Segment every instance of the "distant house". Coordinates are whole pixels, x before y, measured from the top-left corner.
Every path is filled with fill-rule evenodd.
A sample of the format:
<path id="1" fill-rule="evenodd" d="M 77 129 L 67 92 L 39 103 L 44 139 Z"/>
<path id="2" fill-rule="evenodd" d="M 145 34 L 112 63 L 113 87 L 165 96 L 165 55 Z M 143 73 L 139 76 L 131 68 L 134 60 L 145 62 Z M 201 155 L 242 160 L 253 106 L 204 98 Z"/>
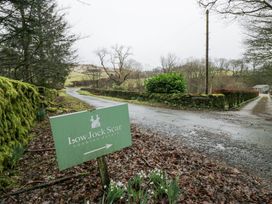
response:
<path id="1" fill-rule="evenodd" d="M 260 93 L 268 93 L 270 89 L 269 85 L 256 85 L 252 88 L 254 89 Z"/>

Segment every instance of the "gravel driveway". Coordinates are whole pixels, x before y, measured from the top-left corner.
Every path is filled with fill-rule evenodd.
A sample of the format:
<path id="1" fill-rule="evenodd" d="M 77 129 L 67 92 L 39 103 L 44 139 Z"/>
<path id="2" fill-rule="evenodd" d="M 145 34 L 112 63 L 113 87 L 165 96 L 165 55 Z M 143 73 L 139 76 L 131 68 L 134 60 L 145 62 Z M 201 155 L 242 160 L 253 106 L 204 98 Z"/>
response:
<path id="1" fill-rule="evenodd" d="M 233 112 L 197 111 L 191 111 L 177 110 L 129 104 L 129 111 L 131 122 L 137 124 L 138 127 L 146 131 L 156 132 L 177 138 L 177 142 L 180 141 L 190 147 L 204 153 L 212 156 L 217 159 L 235 166 L 242 167 L 245 171 L 249 171 L 267 180 L 272 183 L 272 113 L 268 112 L 264 114 L 264 110 L 272 110 L 272 103 L 270 97 L 265 103 L 265 107 L 260 114 L 253 114 L 252 111 L 256 105 L 263 106 L 260 102 L 261 98 L 268 96 L 262 95 L 260 98 L 250 103 L 240 111 Z M 122 103 L 91 96 L 84 96 L 77 93 L 75 89 L 69 88 L 66 92 L 70 95 L 88 103 L 96 107 L 106 107 L 116 105 Z"/>

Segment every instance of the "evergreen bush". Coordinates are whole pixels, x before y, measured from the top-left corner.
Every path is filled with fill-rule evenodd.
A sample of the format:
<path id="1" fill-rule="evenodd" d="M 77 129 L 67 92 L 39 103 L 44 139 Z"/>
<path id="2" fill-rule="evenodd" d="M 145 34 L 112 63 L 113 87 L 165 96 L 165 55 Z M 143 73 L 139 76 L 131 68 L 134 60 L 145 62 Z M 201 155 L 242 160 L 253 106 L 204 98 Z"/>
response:
<path id="1" fill-rule="evenodd" d="M 182 74 L 174 73 L 164 73 L 153 77 L 145 81 L 145 85 L 147 92 L 152 93 L 184 93 L 186 90 L 186 83 L 184 78 Z"/>

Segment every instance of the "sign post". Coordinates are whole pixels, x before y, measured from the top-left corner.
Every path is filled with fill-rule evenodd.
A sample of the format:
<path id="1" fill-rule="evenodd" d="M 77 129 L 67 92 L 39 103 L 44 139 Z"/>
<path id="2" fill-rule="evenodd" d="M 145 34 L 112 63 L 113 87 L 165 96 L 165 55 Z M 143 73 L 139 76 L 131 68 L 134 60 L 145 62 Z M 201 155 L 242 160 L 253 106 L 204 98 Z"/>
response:
<path id="1" fill-rule="evenodd" d="M 132 144 L 130 128 L 130 124 L 127 104 L 120 105 L 88 111 L 84 111 L 73 113 L 50 117 L 50 121 L 55 145 L 58 164 L 60 171 L 96 158 L 97 161 L 103 185 L 109 186 L 109 177 L 107 171 L 107 165 L 105 161 L 104 155 L 120 150 L 131 145 Z"/>
<path id="2" fill-rule="evenodd" d="M 100 175 L 102 184 L 104 189 L 105 185 L 106 187 L 107 189 L 110 183 L 110 179 L 108 173 L 107 164 L 105 158 L 105 156 L 100 156 L 102 157 L 97 158 L 97 161 Z"/>

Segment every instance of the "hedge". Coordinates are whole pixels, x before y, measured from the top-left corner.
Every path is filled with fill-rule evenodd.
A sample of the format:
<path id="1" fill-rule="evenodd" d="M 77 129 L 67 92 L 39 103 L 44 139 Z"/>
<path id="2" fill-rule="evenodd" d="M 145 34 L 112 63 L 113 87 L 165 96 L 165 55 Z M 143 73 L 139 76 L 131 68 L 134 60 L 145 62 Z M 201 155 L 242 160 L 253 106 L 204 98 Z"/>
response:
<path id="1" fill-rule="evenodd" d="M 240 104 L 251 99 L 252 99 L 256 98 L 259 94 L 260 93 L 254 90 L 246 90 L 242 89 L 238 90 L 224 89 L 217 89 L 219 90 L 214 90 L 214 93 L 220 94 L 224 94 L 225 96 L 225 102 L 228 109 L 230 109 L 235 108 L 240 106 Z"/>
<path id="2" fill-rule="evenodd" d="M 225 96 L 222 94 L 213 94 L 207 95 L 203 94 L 199 95 L 185 94 L 150 94 L 149 96 L 149 100 L 167 104 L 174 106 L 188 107 L 193 108 L 216 109 L 220 110 L 224 110 L 225 106 Z"/>
<path id="3" fill-rule="evenodd" d="M 13 166 L 14 158 L 16 156 L 16 152 L 29 142 L 30 138 L 28 132 L 32 126 L 36 118 L 36 114 L 39 107 L 40 101 L 40 97 L 38 91 L 36 87 L 29 84 L 17 81 L 2 77 L 0 77 L 0 139 L 0 172 L 2 172 L 5 168 Z"/>
<path id="4" fill-rule="evenodd" d="M 204 108 L 222 110 L 231 109 L 237 107 L 239 107 L 241 103 L 256 98 L 259 94 L 258 92 L 251 90 L 229 90 L 225 89 L 215 90 L 213 94 L 205 95 L 207 94 L 203 94 L 197 95 L 191 94 L 171 93 L 173 94 L 153 93 L 145 93 L 128 91 L 118 90 L 108 90 L 88 88 L 82 88 L 81 90 L 89 91 L 89 92 L 97 95 L 101 95 L 121 98 L 131 100 L 135 99 L 140 100 L 151 101 L 163 103 L 174 106 L 179 106 L 197 108 Z"/>
<path id="5" fill-rule="evenodd" d="M 58 95 L 58 91 L 55 89 L 48 89 L 50 88 L 40 87 L 39 85 L 38 90 L 39 94 L 44 98 L 45 102 L 46 103 L 54 100 Z"/>
<path id="6" fill-rule="evenodd" d="M 113 90 L 101 89 L 85 88 L 81 88 L 81 90 L 87 91 L 91 93 L 96 95 L 100 95 L 114 97 L 125 99 L 131 100 L 136 99 L 141 99 L 143 100 L 147 98 L 147 94 L 139 92 L 128 91 L 118 90 Z"/>
<path id="7" fill-rule="evenodd" d="M 225 106 L 225 96 L 221 94 L 215 94 L 207 95 L 203 94 L 201 95 L 181 94 L 175 93 L 177 94 L 146 93 L 136 92 L 117 90 L 107 90 L 87 88 L 83 88 L 80 90 L 88 91 L 93 94 L 100 95 L 115 97 L 131 100 L 135 99 L 140 100 L 151 101 L 163 103 L 174 106 L 192 107 L 199 108 L 209 108 L 213 109 L 224 110 Z"/>

